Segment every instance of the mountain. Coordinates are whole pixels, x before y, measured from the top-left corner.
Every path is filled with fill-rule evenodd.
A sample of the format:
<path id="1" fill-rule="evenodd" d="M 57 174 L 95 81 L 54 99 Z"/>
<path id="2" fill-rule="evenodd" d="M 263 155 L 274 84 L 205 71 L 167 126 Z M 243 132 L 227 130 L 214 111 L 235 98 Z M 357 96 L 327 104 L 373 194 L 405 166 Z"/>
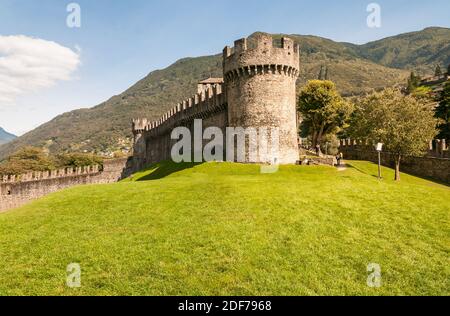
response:
<path id="1" fill-rule="evenodd" d="M 5 131 L 4 129 L 0 127 L 0 145 L 7 143 L 18 137 L 14 135 Z"/>
<path id="2" fill-rule="evenodd" d="M 182 100 L 191 96 L 196 92 L 197 82 L 210 76 L 222 76 L 222 60 L 220 55 L 181 59 L 165 69 L 154 71 L 121 94 L 113 97 L 107 101 L 90 109 L 82 109 L 62 114 L 45 124 L 11 142 L 0 147 L 0 160 L 25 145 L 44 146 L 53 152 L 62 151 L 95 151 L 99 153 L 109 153 L 131 145 L 131 119 L 141 117 L 155 119 Z M 347 95 L 360 94 L 371 90 L 394 85 L 403 84 L 412 69 L 431 74 L 437 62 L 441 63 L 442 67 L 449 63 L 450 28 L 428 28 L 423 31 L 399 35 L 363 45 L 336 42 L 328 39 L 309 35 L 287 35 L 300 43 L 301 55 L 301 71 L 298 83 L 299 88 L 311 79 L 317 79 L 321 66 L 327 65 L 330 79 L 334 81 L 342 94 Z M 282 35 L 274 35 L 275 40 L 279 40 Z"/>
<path id="3" fill-rule="evenodd" d="M 345 44 L 348 48 L 353 50 L 357 55 L 387 67 L 414 70 L 423 75 L 432 74 L 438 64 L 446 68 L 450 63 L 450 28 L 431 27 L 420 31 L 407 33 L 387 38 L 360 46 L 351 44 Z"/>

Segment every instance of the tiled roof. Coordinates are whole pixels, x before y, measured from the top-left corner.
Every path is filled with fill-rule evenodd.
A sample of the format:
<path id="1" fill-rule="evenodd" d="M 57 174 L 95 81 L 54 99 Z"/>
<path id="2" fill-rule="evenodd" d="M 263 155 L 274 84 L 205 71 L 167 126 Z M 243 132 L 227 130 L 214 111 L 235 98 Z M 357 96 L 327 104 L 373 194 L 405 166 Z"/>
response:
<path id="1" fill-rule="evenodd" d="M 208 78 L 208 79 L 200 81 L 199 84 L 219 84 L 224 83 L 224 82 L 223 78 Z"/>

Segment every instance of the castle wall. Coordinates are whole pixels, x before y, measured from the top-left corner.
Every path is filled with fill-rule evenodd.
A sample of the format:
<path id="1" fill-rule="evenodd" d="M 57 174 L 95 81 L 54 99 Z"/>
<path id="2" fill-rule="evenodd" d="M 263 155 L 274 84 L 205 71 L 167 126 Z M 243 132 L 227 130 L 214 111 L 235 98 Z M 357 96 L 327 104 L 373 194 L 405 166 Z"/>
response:
<path id="1" fill-rule="evenodd" d="M 401 172 L 403 172 L 418 176 L 436 180 L 445 183 L 450 184 L 450 159 L 427 157 L 403 157 L 400 165 Z M 340 150 L 344 155 L 344 159 L 355 160 L 363 160 L 378 163 L 378 153 L 370 146 L 362 145 L 352 141 L 345 142 L 341 142 Z M 381 152 L 381 161 L 382 165 L 392 168 L 396 168 L 392 154 L 388 152 Z"/>
<path id="2" fill-rule="evenodd" d="M 281 74 L 272 74 L 267 77 L 263 75 L 244 78 L 239 78 L 229 83 L 230 88 L 228 92 L 229 107 L 228 116 L 230 126 L 237 127 L 274 128 L 278 128 L 279 132 L 279 153 L 277 159 L 279 163 L 283 164 L 294 163 L 299 159 L 297 135 L 296 109 L 295 105 L 296 99 L 295 90 L 291 89 L 295 84 L 296 79 L 292 77 L 287 77 Z M 259 162 L 271 162 L 272 160 L 268 157 L 269 161 L 256 161 Z"/>
<path id="3" fill-rule="evenodd" d="M 149 122 L 145 119 L 133 120 L 133 132 L 135 141 L 133 157 L 132 170 L 136 171 L 140 170 L 149 164 L 155 163 L 167 160 L 171 160 L 171 151 L 172 147 L 177 141 L 171 139 L 171 133 L 177 127 L 188 127 L 194 140 L 194 120 L 201 119 L 203 124 L 203 130 L 212 126 L 221 128 L 225 134 L 227 123 L 227 103 L 226 96 L 222 91 L 222 85 L 209 86 L 206 90 L 202 90 L 194 96 L 182 102 L 170 110 L 159 119 L 153 122 Z M 204 141 L 205 145 L 209 141 Z"/>
<path id="4" fill-rule="evenodd" d="M 246 38 L 235 42 L 234 53 L 228 46 L 224 50 L 224 75 L 227 86 L 226 90 L 228 103 L 228 122 L 231 127 L 277 128 L 279 132 L 279 149 L 278 158 L 271 155 L 261 156 L 255 161 L 250 161 L 250 152 L 246 153 L 247 162 L 272 162 L 276 159 L 277 163 L 284 164 L 294 163 L 299 159 L 297 135 L 296 88 L 296 82 L 299 71 L 299 50 L 297 44 L 287 38 L 282 39 L 281 47 L 274 47 L 271 36 L 261 34 L 255 37 L 255 47 L 249 47 Z M 257 152 L 258 148 L 256 143 L 254 147 Z M 258 157 L 256 151 L 254 157 Z"/>
<path id="5" fill-rule="evenodd" d="M 171 135 L 172 129 L 166 129 L 163 133 L 156 136 L 147 136 L 144 133 L 144 139 L 146 140 L 145 149 L 145 158 L 141 160 L 141 168 L 149 164 L 169 160 L 171 160 L 171 150 L 173 146 L 177 141 L 171 139 Z M 200 113 L 201 115 L 197 118 L 202 118 L 202 136 L 204 130 L 209 127 L 217 127 L 221 129 L 224 136 L 227 125 L 227 115 L 226 106 L 220 110 L 215 112 L 210 112 Z M 190 130 L 192 138 L 191 146 L 194 150 L 194 118 L 191 119 L 174 123 L 174 128 L 178 126 L 186 127 Z M 211 140 L 203 140 L 203 146 L 207 144 Z"/>
<path id="6" fill-rule="evenodd" d="M 220 128 L 225 139 L 226 132 L 226 128 L 228 125 L 228 112 L 226 107 L 224 107 L 221 111 L 213 113 L 203 119 L 203 132 L 206 128 L 211 127 L 216 127 Z M 207 139 L 203 141 L 203 147 L 212 140 Z M 191 122 L 190 127 L 191 133 L 193 133 L 193 125 Z M 224 159 L 225 161 L 225 156 Z"/>
<path id="7" fill-rule="evenodd" d="M 268 145 L 273 148 L 272 138 L 279 136 L 279 153 L 265 152 L 260 151 L 260 138 L 255 139 L 255 144 L 250 143 L 250 138 L 246 137 L 246 145 L 245 162 L 274 163 L 286 164 L 295 163 L 298 159 L 296 100 L 296 82 L 299 72 L 299 47 L 291 39 L 283 38 L 280 47 L 275 47 L 271 36 L 260 34 L 253 38 L 255 46 L 247 45 L 247 39 L 242 39 L 235 42 L 234 48 L 225 47 L 223 55 L 224 71 L 224 84 L 217 83 L 213 85 L 203 84 L 209 81 L 203 81 L 194 97 L 182 102 L 162 116 L 158 121 L 150 122 L 145 119 L 133 120 L 133 132 L 135 139 L 133 161 L 135 171 L 142 169 L 145 165 L 171 159 L 171 149 L 175 142 L 169 138 L 173 128 L 184 126 L 189 128 L 193 136 L 194 119 L 203 119 L 203 131 L 209 127 L 217 127 L 222 130 L 225 144 L 227 127 L 244 128 L 254 128 L 261 137 L 266 129 L 269 133 Z M 271 133 L 274 128 L 279 132 L 275 136 Z M 204 146 L 211 140 L 203 140 Z M 235 151 L 234 162 L 238 156 Z"/>
<path id="8" fill-rule="evenodd" d="M 64 169 L 45 174 L 37 173 L 25 175 L 19 178 L 15 177 L 11 178 L 5 178 L 3 182 L 0 182 L 0 211 L 4 211 L 13 208 L 21 206 L 28 202 L 60 190 L 78 185 L 110 183 L 116 182 L 123 177 L 127 158 L 105 161 L 102 170 L 91 167 L 88 168 Z"/>

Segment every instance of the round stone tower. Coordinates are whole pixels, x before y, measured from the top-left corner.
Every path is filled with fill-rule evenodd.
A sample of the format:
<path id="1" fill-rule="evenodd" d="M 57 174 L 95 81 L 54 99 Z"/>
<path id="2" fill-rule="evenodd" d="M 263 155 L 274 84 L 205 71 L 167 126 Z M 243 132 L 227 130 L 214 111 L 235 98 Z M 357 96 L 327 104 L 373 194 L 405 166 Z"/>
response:
<path id="1" fill-rule="evenodd" d="M 277 130 L 279 135 L 279 149 L 277 154 L 270 154 L 264 159 L 259 159 L 255 162 L 275 162 L 281 164 L 287 164 L 294 163 L 299 159 L 298 154 L 297 126 L 296 113 L 296 82 L 299 72 L 299 47 L 290 38 L 282 38 L 280 47 L 275 47 L 271 35 L 259 34 L 248 40 L 242 39 L 235 41 L 234 49 L 225 46 L 223 59 L 224 79 L 228 105 L 228 126 L 236 127 Z M 248 151 L 246 157 L 247 162 L 254 162 L 248 160 Z"/>

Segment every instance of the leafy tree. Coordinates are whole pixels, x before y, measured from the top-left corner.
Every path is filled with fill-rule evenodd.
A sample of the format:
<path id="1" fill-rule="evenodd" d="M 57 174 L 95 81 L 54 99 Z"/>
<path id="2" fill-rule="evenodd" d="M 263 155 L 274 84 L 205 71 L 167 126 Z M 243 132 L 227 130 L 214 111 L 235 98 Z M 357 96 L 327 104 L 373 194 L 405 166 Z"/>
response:
<path id="1" fill-rule="evenodd" d="M 318 80 L 324 80 L 324 67 L 325 66 L 321 65 L 318 77 Z"/>
<path id="2" fill-rule="evenodd" d="M 326 135 L 338 132 L 340 129 L 345 127 L 353 109 L 352 104 L 344 100 L 338 92 L 334 83 L 330 81 L 312 80 L 301 90 L 298 105 L 298 109 L 303 117 L 303 127 L 308 127 L 307 134 L 311 136 L 312 146 L 321 145 L 323 137 Z"/>
<path id="3" fill-rule="evenodd" d="M 439 104 L 435 110 L 435 117 L 439 119 L 438 127 L 439 131 L 438 138 L 441 139 L 446 139 L 447 142 L 450 142 L 450 81 L 447 81 L 441 94 L 439 100 Z"/>
<path id="4" fill-rule="evenodd" d="M 407 91 L 408 93 L 412 93 L 415 89 L 419 87 L 421 80 L 422 79 L 418 76 L 416 76 L 414 72 L 411 72 L 409 79 L 408 77 L 407 87 Z"/>
<path id="5" fill-rule="evenodd" d="M 437 65 L 435 71 L 435 76 L 440 76 L 442 75 L 442 71 L 440 65 Z"/>
<path id="6" fill-rule="evenodd" d="M 53 170 L 57 168 L 87 166 L 96 164 L 100 165 L 104 162 L 102 158 L 91 154 L 80 153 L 60 154 L 56 156 L 51 156 L 41 148 L 31 147 L 25 147 L 20 150 L 6 159 L 0 165 L 0 175 L 17 175 L 35 171 L 44 171 Z"/>
<path id="7" fill-rule="evenodd" d="M 92 154 L 82 153 L 66 153 L 64 154 L 60 154 L 55 157 L 55 163 L 58 168 L 69 167 L 75 167 L 88 166 L 96 164 L 100 165 L 104 162 L 101 157 L 96 156 Z"/>
<path id="8" fill-rule="evenodd" d="M 328 80 L 328 67 L 326 66 L 321 65 L 320 71 L 318 76 L 318 80 Z"/>
<path id="9" fill-rule="evenodd" d="M 435 98 L 433 95 L 433 90 L 431 87 L 421 86 L 419 87 L 418 87 L 411 92 L 412 97 L 413 96 L 420 101 L 425 104 L 432 102 L 435 102 Z"/>
<path id="10" fill-rule="evenodd" d="M 359 99 L 356 103 L 356 109 L 353 116 L 350 130 L 352 136 L 364 140 L 375 143 L 382 142 L 385 146 L 386 150 L 392 154 L 395 164 L 395 180 L 400 180 L 400 164 L 403 156 L 419 156 L 426 153 L 428 142 L 436 136 L 436 122 L 432 107 L 424 104 L 412 96 L 405 96 L 399 90 L 393 89 L 386 89 L 380 92 L 375 92 L 365 97 Z"/>
<path id="11" fill-rule="evenodd" d="M 43 149 L 39 148 L 31 147 L 25 147 L 20 150 L 6 159 L 5 161 L 0 164 L 0 174 L 5 175 L 16 175 L 34 171 L 43 171 L 50 170 L 55 168 L 54 162 Z"/>

